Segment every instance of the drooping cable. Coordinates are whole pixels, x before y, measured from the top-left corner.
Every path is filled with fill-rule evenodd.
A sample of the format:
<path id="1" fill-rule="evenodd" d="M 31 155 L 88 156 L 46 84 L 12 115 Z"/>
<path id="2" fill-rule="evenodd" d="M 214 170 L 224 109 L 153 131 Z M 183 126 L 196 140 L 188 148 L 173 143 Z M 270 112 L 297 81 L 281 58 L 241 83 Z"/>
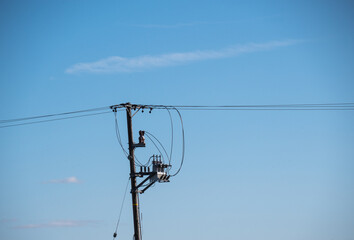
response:
<path id="1" fill-rule="evenodd" d="M 181 161 L 180 166 L 176 173 L 172 174 L 171 177 L 173 177 L 177 175 L 180 171 L 182 167 L 184 162 L 185 148 L 185 142 L 184 129 L 183 120 L 181 115 L 178 109 L 176 107 L 175 109 L 177 112 L 179 116 L 181 124 L 182 134 L 182 157 Z"/>
<path id="2" fill-rule="evenodd" d="M 164 156 L 160 149 L 156 143 L 154 141 L 149 135 L 148 133 L 147 135 L 146 135 L 149 139 L 154 145 L 159 152 L 162 157 L 162 158 L 164 162 Z"/>
<path id="3" fill-rule="evenodd" d="M 146 163 L 141 166 L 146 167 L 147 167 L 151 165 L 150 162 L 153 157 L 154 156 L 151 156 Z"/>
<path id="4" fill-rule="evenodd" d="M 127 152 L 123 146 L 121 139 L 119 127 L 118 123 L 117 114 L 117 113 L 118 112 L 114 111 L 115 121 L 115 130 L 117 131 L 115 131 L 118 142 L 121 147 L 122 150 L 126 157 L 128 157 L 128 153 Z"/>
<path id="5" fill-rule="evenodd" d="M 170 151 L 169 164 L 171 164 L 172 159 L 173 145 L 174 137 L 174 133 L 173 120 L 169 109 L 166 107 L 165 109 L 167 110 L 169 115 L 171 126 L 171 146 Z"/>
<path id="6" fill-rule="evenodd" d="M 150 136 L 154 138 L 159 144 L 162 148 L 167 157 L 168 161 L 169 159 L 169 164 L 171 161 L 170 157 L 169 157 L 167 152 L 164 146 L 163 145 L 154 135 L 147 131 L 144 132 L 146 133 L 148 138 L 153 141 L 150 137 Z M 160 153 L 161 155 L 161 152 L 159 149 Z"/>
<path id="7" fill-rule="evenodd" d="M 130 177 L 129 177 L 127 182 L 124 194 L 122 201 L 122 202 L 119 214 L 118 220 L 117 222 L 115 231 L 113 235 L 113 239 L 115 239 L 117 237 L 117 233 L 121 217 L 122 211 L 124 204 L 125 200 L 128 187 L 129 183 Z"/>
<path id="8" fill-rule="evenodd" d="M 118 142 L 121 147 L 121 149 L 122 149 L 125 156 L 128 157 L 129 155 L 128 153 L 123 146 L 121 139 L 121 138 L 118 122 L 117 116 L 117 112 L 116 111 L 112 111 L 114 112 L 115 120 L 115 129 L 116 135 Z M 134 155 L 135 159 L 135 164 L 138 166 L 143 166 L 143 165 L 138 159 L 136 156 L 137 155 Z"/>

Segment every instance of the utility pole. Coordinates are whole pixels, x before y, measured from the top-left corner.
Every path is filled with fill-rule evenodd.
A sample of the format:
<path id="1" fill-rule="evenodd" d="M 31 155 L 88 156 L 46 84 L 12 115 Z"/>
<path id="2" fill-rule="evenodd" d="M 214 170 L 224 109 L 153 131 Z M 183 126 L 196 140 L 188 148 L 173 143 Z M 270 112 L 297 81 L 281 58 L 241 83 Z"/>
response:
<path id="1" fill-rule="evenodd" d="M 161 155 L 154 155 L 150 157 L 148 163 L 145 165 L 140 165 L 140 171 L 136 173 L 135 158 L 134 152 L 136 147 L 145 147 L 145 136 L 144 138 L 145 131 L 139 130 L 139 142 L 134 144 L 133 135 L 132 123 L 132 119 L 141 109 L 142 113 L 146 107 L 145 105 L 138 105 L 127 103 L 122 104 L 110 106 L 111 109 L 116 113 L 118 108 L 126 108 L 127 125 L 129 146 L 129 155 L 127 156 L 130 163 L 130 177 L 131 183 L 132 205 L 133 212 L 134 230 L 134 240 L 142 240 L 140 217 L 139 200 L 138 194 L 142 194 L 153 185 L 157 182 L 162 183 L 169 182 L 170 176 L 167 170 L 172 166 L 169 164 L 165 164 L 163 160 Z M 142 180 L 137 184 L 137 178 L 146 178 Z M 115 239 L 117 236 L 117 231 L 112 235 Z M 153 159 L 149 166 L 150 159 Z M 152 109 L 150 106 L 150 114 Z M 132 109 L 134 112 L 132 115 Z M 152 167 L 150 170 L 150 166 Z"/>
<path id="2" fill-rule="evenodd" d="M 129 154 L 128 158 L 130 162 L 130 172 L 131 184 L 132 204 L 133 210 L 134 232 L 134 240 L 141 240 L 141 235 L 140 220 L 139 199 L 137 190 L 136 185 L 136 181 L 135 160 L 134 154 L 135 146 L 133 140 L 132 118 L 131 113 L 131 107 L 129 103 L 126 105 L 127 127 L 128 131 L 129 149 Z"/>

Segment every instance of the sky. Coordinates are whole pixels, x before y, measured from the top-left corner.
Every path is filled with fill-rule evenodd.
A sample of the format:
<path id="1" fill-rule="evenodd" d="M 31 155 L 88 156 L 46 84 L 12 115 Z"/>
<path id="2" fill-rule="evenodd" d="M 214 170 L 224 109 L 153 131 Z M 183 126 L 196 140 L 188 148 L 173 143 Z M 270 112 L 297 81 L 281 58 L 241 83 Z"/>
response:
<path id="1" fill-rule="evenodd" d="M 354 102 L 354 4 L 350 1 L 262 1 L 258 0 L 238 1 L 184 1 L 126 1 L 122 0 L 92 1 L 23 1 L 0 1 L 0 120 L 94 108 L 129 102 L 145 104 L 190 105 L 292 104 L 303 103 L 339 103 Z M 185 160 L 181 172 L 168 183 L 157 184 L 140 196 L 142 219 L 143 239 L 168 238 L 172 240 L 182 239 L 303 240 L 354 240 L 354 111 L 182 111 L 185 134 Z M 0 129 L 0 238 L 6 240 L 112 239 L 129 175 L 129 164 L 116 139 L 113 112 L 102 115 Z M 171 146 L 171 129 L 168 111 L 155 109 L 151 114 L 139 112 L 133 119 L 135 140 L 140 129 L 152 132 L 169 150 Z M 133 234 L 131 199 L 129 193 L 125 200 L 117 239 L 131 239 Z M 173 172 L 179 167 L 182 151 L 181 127 L 177 112 L 171 111 L 174 123 Z M 148 139 L 147 148 L 135 150 L 142 162 L 157 151 Z M 125 112 L 118 112 L 118 121 L 123 143 L 127 147 Z"/>

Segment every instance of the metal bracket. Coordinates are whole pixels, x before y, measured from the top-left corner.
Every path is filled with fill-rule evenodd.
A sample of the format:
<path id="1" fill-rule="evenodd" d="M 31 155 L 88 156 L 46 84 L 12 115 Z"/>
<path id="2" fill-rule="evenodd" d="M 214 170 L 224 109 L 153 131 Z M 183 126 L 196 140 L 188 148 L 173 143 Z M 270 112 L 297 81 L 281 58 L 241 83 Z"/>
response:
<path id="1" fill-rule="evenodd" d="M 147 145 L 144 143 L 133 143 L 133 146 L 134 148 L 139 147 L 144 147 Z"/>
<path id="2" fill-rule="evenodd" d="M 143 174 L 146 175 L 150 175 L 147 177 L 141 182 L 133 189 L 132 189 L 131 193 L 134 192 L 142 194 L 143 193 L 153 184 L 157 181 L 153 181 L 149 184 L 142 190 L 139 190 L 139 187 L 144 186 L 142 185 L 157 174 L 155 173 L 153 174 Z M 142 177 L 140 173 L 136 173 L 135 175 L 133 174 L 135 176 L 137 176 Z"/>
<path id="3" fill-rule="evenodd" d="M 140 193 L 142 194 L 143 193 L 150 187 L 155 183 L 155 182 L 156 181 L 152 182 L 148 185 L 142 190 L 141 191 Z"/>
<path id="4" fill-rule="evenodd" d="M 130 177 L 143 177 L 143 174 L 139 173 L 132 173 L 131 172 Z"/>
<path id="5" fill-rule="evenodd" d="M 153 174 L 151 175 L 146 178 L 139 184 L 138 184 L 136 188 L 138 189 L 140 187 L 147 181 L 152 178 L 155 174 Z"/>
<path id="6" fill-rule="evenodd" d="M 142 107 L 140 105 L 137 110 L 135 112 L 131 117 L 132 119 L 136 114 L 136 112 L 137 114 Z"/>

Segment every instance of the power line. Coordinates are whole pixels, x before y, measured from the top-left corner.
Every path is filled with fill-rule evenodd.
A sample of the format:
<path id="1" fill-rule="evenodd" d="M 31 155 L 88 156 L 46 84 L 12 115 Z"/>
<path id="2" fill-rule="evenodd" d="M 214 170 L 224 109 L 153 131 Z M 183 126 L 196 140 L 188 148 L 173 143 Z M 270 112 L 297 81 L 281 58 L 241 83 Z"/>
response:
<path id="1" fill-rule="evenodd" d="M 255 105 L 134 105 L 133 103 L 132 107 L 137 106 L 141 106 L 142 109 L 146 108 L 155 109 L 177 110 L 182 111 L 354 111 L 354 103 L 316 103 L 314 104 L 304 103 L 302 104 L 289 104 Z M 107 109 L 114 109 L 119 112 L 123 110 L 118 108 L 124 108 L 124 104 L 118 104 L 120 105 L 115 105 L 95 108 L 66 112 L 42 115 L 19 118 L 0 120 L 0 128 L 5 128 L 26 125 L 42 123 L 46 122 L 62 120 L 81 117 L 98 115 L 108 113 L 108 111 L 89 114 L 83 114 L 81 113 L 95 112 Z M 29 120 L 37 120 L 39 119 L 44 119 L 46 120 L 32 121 Z M 172 131 L 173 133 L 173 124 L 171 121 Z M 173 143 L 173 137 L 172 135 L 171 146 Z M 171 148 L 170 159 L 172 154 L 172 146 Z M 67 117 L 57 118 L 61 116 L 69 116 Z"/>
<path id="2" fill-rule="evenodd" d="M 162 157 L 163 161 L 164 160 L 164 156 L 160 149 L 156 143 L 154 141 L 149 135 L 153 136 L 150 134 L 145 135 L 147 136 L 159 152 Z M 160 145 L 164 148 L 162 149 L 165 149 L 162 145 Z M 147 133 L 146 130 L 145 133 Z M 165 152 L 167 151 L 165 150 L 164 150 Z M 167 156 L 168 158 L 168 155 Z"/>
<path id="3" fill-rule="evenodd" d="M 121 111 L 123 110 L 118 110 L 114 109 L 113 112 L 114 112 L 115 120 L 115 129 L 116 135 L 118 142 L 121 147 L 122 150 L 126 157 L 128 157 L 129 154 L 128 153 L 123 146 L 121 139 L 121 137 L 119 127 L 117 116 L 117 111 Z M 141 166 L 143 165 L 138 159 L 135 155 L 135 157 L 136 162 L 135 160 L 136 165 Z"/>
<path id="4" fill-rule="evenodd" d="M 171 146 L 170 151 L 169 164 L 171 164 L 172 158 L 173 149 L 174 133 L 173 120 L 169 109 L 167 107 L 166 109 L 168 112 L 170 120 L 171 128 Z"/>
<path id="5" fill-rule="evenodd" d="M 152 138 L 150 137 L 152 137 L 159 143 L 167 157 L 168 161 L 169 159 L 169 164 L 171 161 L 170 157 L 169 157 L 167 152 L 164 146 L 163 145 L 154 135 L 147 131 L 144 132 L 148 135 L 146 136 L 151 140 L 158 150 L 162 156 L 163 156 L 163 155 L 160 150 L 154 142 Z"/>
<path id="6" fill-rule="evenodd" d="M 122 202 L 119 215 L 118 220 L 117 222 L 115 231 L 113 235 L 113 239 L 115 239 L 117 236 L 117 232 L 119 225 L 120 221 L 123 208 L 123 207 L 125 200 L 126 195 L 129 183 L 130 177 L 129 177 L 127 182 L 124 194 L 122 201 Z"/>
<path id="7" fill-rule="evenodd" d="M 124 149 L 121 139 L 120 131 L 119 128 L 117 116 L 117 112 L 115 111 L 114 110 L 115 122 L 115 129 L 116 135 L 119 145 L 120 145 L 122 150 L 123 150 L 123 152 L 127 158 L 128 154 L 127 151 Z"/>
<path id="8" fill-rule="evenodd" d="M 175 108 L 180 108 L 178 109 L 185 108 L 298 108 L 303 107 L 301 108 L 316 107 L 320 108 L 325 107 L 339 107 L 343 108 L 350 107 L 354 107 L 354 103 L 318 103 L 312 104 L 305 103 L 303 104 L 281 104 L 253 105 L 169 105 L 165 105 L 162 107 Z M 162 106 L 160 105 L 156 105 L 160 107 Z"/>
<path id="9" fill-rule="evenodd" d="M 16 124 L 7 125 L 3 126 L 0 126 L 0 128 L 5 128 L 19 126 L 24 125 L 28 125 L 42 123 L 54 121 L 65 120 L 67 119 L 78 118 L 91 116 L 104 114 L 111 113 L 111 111 L 107 111 L 103 112 L 89 114 L 86 114 L 82 115 L 74 116 L 59 118 L 45 120 L 37 121 L 28 122 Z"/>
<path id="10" fill-rule="evenodd" d="M 347 111 L 354 110 L 354 105 L 353 107 L 347 108 L 181 108 L 177 107 L 178 110 L 183 111 Z"/>
<path id="11" fill-rule="evenodd" d="M 102 110 L 109 109 L 109 105 L 105 107 L 94 108 L 88 109 L 75 111 L 59 113 L 50 114 L 35 116 L 21 118 L 9 119 L 4 120 L 0 120 L 0 123 L 6 123 L 22 121 L 26 121 L 35 119 L 46 118 L 61 116 L 66 115 L 70 115 L 82 113 Z"/>
<path id="12" fill-rule="evenodd" d="M 288 111 L 293 110 L 308 110 L 306 111 L 312 110 L 317 111 L 350 110 L 354 110 L 354 103 L 326 103 L 322 104 L 284 104 L 262 105 L 146 105 L 146 107 L 154 108 L 159 109 L 174 109 L 176 108 L 180 110 L 187 110 L 192 111 L 190 110 L 202 111 L 200 110 L 207 111 L 221 111 L 219 110 L 226 111 L 224 110 L 231 111 L 237 110 L 256 111 L 273 111 L 284 110 Z"/>
<path id="13" fill-rule="evenodd" d="M 178 109 L 175 108 L 175 109 L 177 112 L 179 116 L 181 124 L 182 132 L 182 157 L 181 161 L 180 166 L 176 173 L 172 174 L 171 177 L 173 177 L 177 175 L 180 171 L 182 167 L 184 162 L 185 148 L 185 140 L 184 131 L 183 120 L 181 115 Z"/>

